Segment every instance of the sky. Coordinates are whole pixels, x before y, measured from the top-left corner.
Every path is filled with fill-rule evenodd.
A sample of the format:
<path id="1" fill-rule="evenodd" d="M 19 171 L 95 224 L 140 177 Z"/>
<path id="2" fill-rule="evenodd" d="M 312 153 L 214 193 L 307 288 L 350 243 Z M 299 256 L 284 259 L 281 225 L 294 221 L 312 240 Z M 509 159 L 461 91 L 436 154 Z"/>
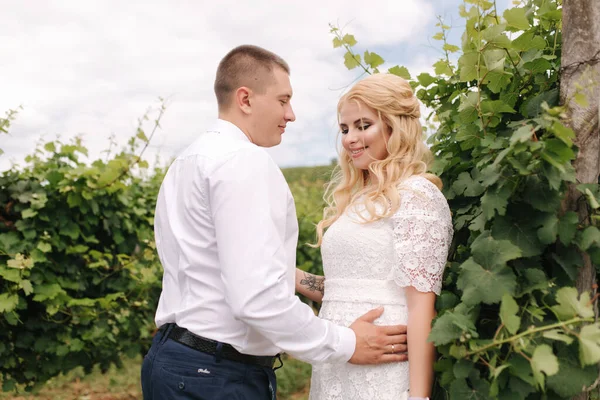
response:
<path id="1" fill-rule="evenodd" d="M 90 151 L 90 161 L 102 156 L 111 136 L 122 146 L 135 132 L 138 120 L 149 108 L 158 106 L 160 96 L 168 101 L 161 124 L 145 154 L 145 159 L 167 162 L 214 122 L 217 112 L 213 83 L 218 61 L 233 47 L 243 44 L 254 44 L 275 52 L 289 62 L 294 93 L 292 103 L 297 119 L 289 124 L 280 146 L 268 150 L 280 167 L 328 164 L 336 156 L 339 139 L 335 115 L 337 100 L 361 74 L 358 70 L 348 71 L 343 64 L 343 50 L 333 48 L 329 24 L 339 25 L 358 39 L 357 51 L 375 51 L 387 61 L 381 70 L 396 65 L 406 66 L 414 77 L 424 71 L 432 72 L 432 65 L 442 56 L 441 43 L 430 38 L 440 29 L 435 27 L 439 15 L 451 28 L 450 42 L 459 46 L 464 23 L 458 15 L 459 0 L 406 0 L 400 1 L 314 0 L 292 1 L 256 0 L 252 2 L 205 0 L 132 0 L 125 2 L 113 0 L 48 0 L 41 3 L 1 1 L 3 17 L 0 29 L 0 113 L 23 106 L 10 130 L 10 135 L 0 134 L 0 172 L 9 169 L 13 163 L 22 165 L 25 156 L 32 153 L 37 143 L 59 137 L 64 142 L 79 134 Z M 508 1 L 499 0 L 499 8 L 505 8 Z"/>

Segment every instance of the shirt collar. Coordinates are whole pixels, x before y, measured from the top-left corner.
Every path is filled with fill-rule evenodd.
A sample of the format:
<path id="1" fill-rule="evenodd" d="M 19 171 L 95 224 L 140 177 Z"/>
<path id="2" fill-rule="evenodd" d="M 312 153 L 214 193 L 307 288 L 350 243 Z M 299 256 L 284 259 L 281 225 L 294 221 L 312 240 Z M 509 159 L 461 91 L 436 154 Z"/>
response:
<path id="1" fill-rule="evenodd" d="M 250 141 L 248 137 L 244 133 L 241 129 L 234 124 L 228 121 L 222 119 L 218 119 L 211 127 L 207 132 L 216 132 L 223 135 L 239 140 Z"/>

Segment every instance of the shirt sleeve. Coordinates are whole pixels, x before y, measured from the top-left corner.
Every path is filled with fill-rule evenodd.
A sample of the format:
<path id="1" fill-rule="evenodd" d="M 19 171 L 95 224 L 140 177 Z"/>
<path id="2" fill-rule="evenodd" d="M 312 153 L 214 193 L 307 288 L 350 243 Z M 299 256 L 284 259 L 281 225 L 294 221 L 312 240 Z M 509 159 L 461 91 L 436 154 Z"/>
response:
<path id="1" fill-rule="evenodd" d="M 432 184 L 424 178 L 414 178 L 399 188 L 401 203 L 400 207 L 392 217 L 393 223 L 394 246 L 398 257 L 398 263 L 392 268 L 392 279 L 401 287 L 411 286 L 422 292 L 433 292 L 439 295 L 441 290 L 443 274 L 453 234 L 451 215 L 447 202 L 441 192 Z"/>
<path id="2" fill-rule="evenodd" d="M 309 306 L 301 302 L 288 282 L 289 263 L 285 248 L 285 239 L 289 189 L 278 167 L 265 151 L 258 148 L 239 151 L 216 170 L 211 172 L 209 180 L 210 203 L 216 236 L 221 275 L 225 287 L 226 299 L 235 317 L 271 341 L 278 347 L 297 358 L 314 364 L 322 362 L 347 362 L 355 351 L 356 338 L 353 331 L 318 318 Z"/>

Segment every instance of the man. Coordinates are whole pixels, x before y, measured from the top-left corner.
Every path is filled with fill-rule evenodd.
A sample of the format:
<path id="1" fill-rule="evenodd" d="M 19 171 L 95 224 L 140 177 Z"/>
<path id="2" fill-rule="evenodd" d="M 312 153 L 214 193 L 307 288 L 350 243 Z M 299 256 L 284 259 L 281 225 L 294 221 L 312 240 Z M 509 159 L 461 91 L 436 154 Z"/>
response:
<path id="1" fill-rule="evenodd" d="M 295 263 L 298 228 L 293 199 L 281 171 L 263 148 L 279 145 L 287 124 L 296 120 L 290 104 L 292 94 L 287 63 L 275 54 L 256 46 L 240 46 L 229 52 L 219 64 L 214 87 L 220 116 L 215 125 L 188 147 L 172 164 L 162 183 L 156 208 L 155 231 L 157 249 L 164 268 L 163 287 L 156 315 L 156 325 L 160 327 L 142 367 L 143 399 L 222 399 L 275 399 L 276 384 L 273 364 L 279 353 L 284 352 L 309 363 L 330 362 L 365 364 L 406 360 L 406 355 L 394 351 L 406 351 L 406 326 L 379 327 L 371 324 L 384 310 L 373 310 L 357 320 L 348 328 L 334 325 L 315 316 L 312 310 L 294 295 Z"/>

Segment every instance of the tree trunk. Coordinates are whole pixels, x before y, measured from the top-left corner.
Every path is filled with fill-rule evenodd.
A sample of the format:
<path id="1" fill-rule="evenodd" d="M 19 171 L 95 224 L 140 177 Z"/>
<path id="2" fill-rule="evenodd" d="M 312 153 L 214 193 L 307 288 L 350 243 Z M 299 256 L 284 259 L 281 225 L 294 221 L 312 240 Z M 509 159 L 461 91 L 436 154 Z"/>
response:
<path id="1" fill-rule="evenodd" d="M 560 94 L 561 104 L 567 105 L 567 125 L 573 129 L 576 135 L 575 145 L 580 149 L 574 164 L 578 183 L 597 183 L 600 172 L 600 134 L 599 130 L 600 82 L 600 0 L 563 0 L 562 56 Z M 581 221 L 590 221 L 586 198 L 571 184 L 564 203 L 565 209 L 577 212 Z M 584 264 L 579 273 L 576 284 L 578 291 L 591 291 L 596 279 L 595 270 L 588 254 L 583 253 Z M 588 104 L 584 107 L 572 99 L 578 86 L 583 88 Z M 576 400 L 588 400 L 588 393 L 583 393 L 573 398 Z"/>

